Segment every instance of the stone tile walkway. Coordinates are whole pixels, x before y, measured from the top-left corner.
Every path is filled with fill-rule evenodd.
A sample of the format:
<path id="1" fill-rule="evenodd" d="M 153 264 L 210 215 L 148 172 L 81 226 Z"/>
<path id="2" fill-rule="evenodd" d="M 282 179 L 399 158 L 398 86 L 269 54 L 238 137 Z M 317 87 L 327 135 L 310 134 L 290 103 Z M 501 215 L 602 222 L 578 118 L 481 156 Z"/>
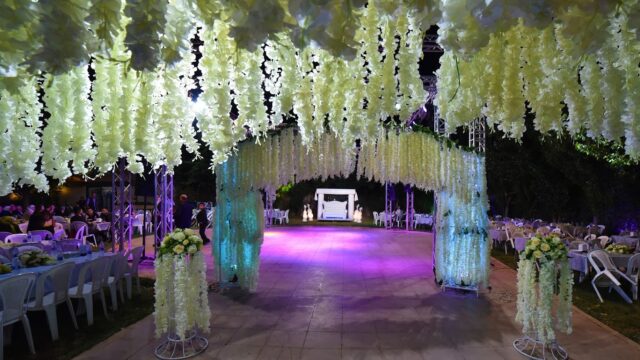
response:
<path id="1" fill-rule="evenodd" d="M 495 261 L 491 277 L 492 290 L 479 296 L 452 291 L 442 292 L 434 282 L 431 264 L 431 234 L 422 232 L 388 231 L 380 229 L 333 227 L 282 227 L 266 231 L 261 258 L 259 289 L 256 294 L 209 294 L 212 313 L 212 328 L 207 351 L 198 358 L 207 359 L 524 359 L 511 348 L 512 341 L 519 336 L 519 326 L 514 322 L 516 294 L 514 271 Z M 574 315 L 574 335 L 558 337 L 573 359 L 640 359 L 640 346 L 608 328 L 576 309 Z M 154 359 L 153 319 L 148 317 L 113 336 L 76 359 Z"/>

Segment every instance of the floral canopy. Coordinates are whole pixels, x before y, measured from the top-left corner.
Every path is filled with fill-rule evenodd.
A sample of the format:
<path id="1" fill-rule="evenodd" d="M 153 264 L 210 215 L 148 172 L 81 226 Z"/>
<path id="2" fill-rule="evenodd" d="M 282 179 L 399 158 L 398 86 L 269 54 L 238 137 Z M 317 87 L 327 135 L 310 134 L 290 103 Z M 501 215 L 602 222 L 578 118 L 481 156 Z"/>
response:
<path id="1" fill-rule="evenodd" d="M 379 127 L 390 118 L 405 119 L 427 100 L 418 71 L 424 31 L 431 25 L 438 25 L 439 42 L 445 50 L 438 76 L 438 106 L 449 133 L 481 116 L 515 140 L 523 136 L 525 111 L 535 112 L 535 127 L 543 132 L 568 130 L 572 135 L 585 130 L 591 137 L 623 142 L 628 155 L 640 157 L 640 4 L 638 0 L 456 0 L 442 1 L 420 0 L 55 0 L 27 1 L 9 0 L 0 3 L 0 150 L 0 194 L 7 194 L 14 186 L 33 185 L 44 192 L 48 186 L 47 176 L 62 181 L 73 174 L 104 173 L 112 169 L 118 159 L 126 158 L 131 172 L 142 172 L 144 160 L 156 168 L 165 164 L 171 169 L 181 162 L 181 148 L 197 152 L 196 132 L 213 152 L 213 167 L 225 161 L 237 143 L 250 133 L 260 142 L 267 130 L 279 125 L 285 116 L 295 116 L 305 145 L 328 130 L 346 144 L 375 138 Z M 196 34 L 203 42 L 197 62 L 191 49 Z M 187 92 L 198 87 L 202 92 L 195 107 Z"/>

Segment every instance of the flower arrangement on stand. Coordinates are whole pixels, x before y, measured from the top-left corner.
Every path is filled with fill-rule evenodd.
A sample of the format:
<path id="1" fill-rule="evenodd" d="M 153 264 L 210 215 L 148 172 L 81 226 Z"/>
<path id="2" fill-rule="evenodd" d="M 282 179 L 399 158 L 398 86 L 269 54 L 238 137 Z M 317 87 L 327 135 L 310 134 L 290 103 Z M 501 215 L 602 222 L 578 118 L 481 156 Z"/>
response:
<path id="1" fill-rule="evenodd" d="M 202 251 L 203 241 L 190 229 L 177 229 L 164 237 L 159 250 L 159 254 L 155 261 L 156 280 L 155 287 L 155 306 L 154 319 L 156 327 L 156 337 L 166 336 L 162 343 L 155 348 L 155 355 L 161 359 L 171 359 L 192 357 L 204 351 L 208 345 L 208 341 L 203 337 L 199 335 L 198 330 L 205 333 L 209 332 L 210 309 L 208 302 L 208 295 L 206 277 L 206 265 Z"/>
<path id="2" fill-rule="evenodd" d="M 632 252 L 630 247 L 624 244 L 609 244 L 605 249 L 606 251 L 610 253 L 623 254 L 629 254 Z"/>
<path id="3" fill-rule="evenodd" d="M 518 289 L 516 321 L 522 324 L 524 336 L 514 341 L 513 346 L 517 351 L 531 359 L 568 359 L 568 352 L 557 344 L 555 330 L 570 334 L 572 331 L 572 297 L 573 275 L 568 262 L 568 250 L 562 240 L 553 235 L 545 237 L 534 237 L 528 240 L 525 250 L 520 254 L 520 260 L 518 264 Z M 555 321 L 552 307 L 557 296 Z"/>

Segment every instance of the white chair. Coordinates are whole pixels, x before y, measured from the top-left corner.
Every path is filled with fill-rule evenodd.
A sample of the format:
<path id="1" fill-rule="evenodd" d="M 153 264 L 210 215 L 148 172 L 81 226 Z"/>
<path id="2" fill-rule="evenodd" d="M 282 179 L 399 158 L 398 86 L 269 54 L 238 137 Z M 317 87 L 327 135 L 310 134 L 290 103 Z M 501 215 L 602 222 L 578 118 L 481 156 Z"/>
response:
<path id="1" fill-rule="evenodd" d="M 84 236 L 88 231 L 88 226 L 85 222 L 81 221 L 72 221 L 70 225 L 70 230 L 71 234 L 73 234 L 75 239 L 80 240 L 82 240 Z"/>
<path id="2" fill-rule="evenodd" d="M 84 242 L 85 236 L 88 231 L 88 226 L 86 225 L 84 225 L 77 229 L 77 230 L 74 238 L 77 240 L 82 240 L 84 245 Z"/>
<path id="3" fill-rule="evenodd" d="M 289 209 L 288 209 L 283 212 L 285 213 L 281 213 L 280 223 L 282 224 L 284 221 L 287 225 L 289 222 L 289 216 L 288 218 L 289 213 Z"/>
<path id="4" fill-rule="evenodd" d="M 548 235 L 551 231 L 551 230 L 549 226 L 542 226 L 538 228 L 537 228 L 536 232 L 541 235 L 544 236 Z"/>
<path id="5" fill-rule="evenodd" d="M 34 231 L 30 231 L 27 233 L 33 237 L 39 237 L 41 242 L 41 240 L 51 240 L 53 236 L 48 230 L 32 230 Z"/>
<path id="6" fill-rule="evenodd" d="M 118 311 L 117 294 L 118 287 L 120 290 L 121 301 L 124 303 L 123 288 L 124 275 L 127 265 L 127 261 L 125 257 L 122 253 L 119 253 L 109 257 L 110 261 L 110 265 L 105 277 L 104 287 L 109 289 L 112 303 L 112 308 L 114 311 Z"/>
<path id="7" fill-rule="evenodd" d="M 599 242 L 597 239 L 596 235 L 592 234 L 588 235 L 587 234 L 584 238 L 584 242 L 586 242 L 591 250 L 596 249 L 600 249 L 601 247 Z"/>
<path id="8" fill-rule="evenodd" d="M 39 276 L 36 283 L 35 292 L 35 299 L 26 305 L 28 311 L 45 311 L 47 318 L 52 339 L 55 340 L 59 339 L 57 317 L 57 305 L 66 303 L 71 316 L 74 327 L 78 330 L 78 326 L 73 307 L 68 292 L 71 275 L 75 266 L 74 262 L 68 262 L 56 266 Z M 46 288 L 47 282 L 51 282 L 51 291 Z"/>
<path id="9" fill-rule="evenodd" d="M 0 322 L 2 323 L 0 329 L 0 350 L 1 352 L 4 344 L 4 327 L 21 321 L 25 332 L 29 348 L 31 353 L 35 355 L 35 349 L 29 321 L 27 315 L 25 304 L 33 285 L 35 281 L 36 275 L 31 273 L 26 273 L 5 279 L 0 281 L 0 300 L 2 304 L 2 311 L 0 311 Z"/>
<path id="10" fill-rule="evenodd" d="M 638 289 L 640 278 L 640 253 L 636 253 L 630 258 L 628 262 L 626 274 L 632 281 L 632 292 L 633 300 L 638 301 Z"/>
<path id="11" fill-rule="evenodd" d="M 127 259 L 131 256 L 131 265 L 126 268 L 123 275 L 125 279 L 127 288 L 127 297 L 131 300 L 132 287 L 132 283 L 134 276 L 136 279 L 137 291 L 140 292 L 139 266 L 141 259 L 142 259 L 143 247 L 140 246 L 132 249 L 125 257 Z"/>
<path id="12" fill-rule="evenodd" d="M 601 250 L 596 250 L 589 253 L 588 257 L 589 261 L 596 272 L 594 277 L 591 282 L 593 287 L 596 292 L 601 303 L 604 302 L 598 288 L 598 286 L 602 287 L 607 286 L 609 290 L 614 289 L 629 303 L 632 303 L 632 301 L 620 286 L 621 284 L 619 279 L 623 278 L 633 285 L 634 283 L 628 276 L 617 269 L 605 251 Z"/>
<path id="13" fill-rule="evenodd" d="M 143 214 L 139 214 L 135 216 L 136 217 L 132 220 L 131 225 L 132 227 L 137 229 L 138 233 L 138 234 L 142 234 L 144 232 L 142 230 L 144 225 L 143 220 L 144 220 L 144 216 Z"/>
<path id="14" fill-rule="evenodd" d="M 82 300 L 85 306 L 87 314 L 87 322 L 90 327 L 93 323 L 94 318 L 93 307 L 93 295 L 100 294 L 103 310 L 106 318 L 108 316 L 105 296 L 103 290 L 103 285 L 106 272 L 109 268 L 110 260 L 107 256 L 82 264 L 79 272 L 77 285 L 69 288 L 68 292 L 70 297 L 75 299 Z M 90 273 L 90 280 L 88 276 Z"/>
<path id="15" fill-rule="evenodd" d="M 21 254 L 24 252 L 29 251 L 44 251 L 43 246 L 42 248 L 40 244 L 34 243 L 28 243 L 26 244 L 22 244 L 13 248 L 12 251 L 14 251 L 14 253 Z"/>
<path id="16" fill-rule="evenodd" d="M 94 234 L 90 234 L 83 237 L 83 244 L 90 244 L 96 247 L 98 246 L 96 238 Z"/>
<path id="17" fill-rule="evenodd" d="M 606 248 L 606 247 L 611 241 L 611 239 L 607 236 L 598 236 L 597 239 L 602 249 Z"/>
<path id="18" fill-rule="evenodd" d="M 373 217 L 374 223 L 377 227 L 379 220 L 379 213 L 375 211 L 373 211 Z"/>
<path id="19" fill-rule="evenodd" d="M 192 208 L 191 226 L 194 227 L 198 225 L 197 222 L 197 215 L 199 211 L 199 209 L 195 208 L 193 210 Z"/>
<path id="20" fill-rule="evenodd" d="M 28 237 L 28 235 L 26 234 L 13 234 L 6 237 L 4 242 L 7 243 L 21 243 L 25 241 Z"/>
<path id="21" fill-rule="evenodd" d="M 213 227 L 213 221 L 215 213 L 215 207 L 207 211 L 207 215 L 208 225 L 209 228 Z"/>
<path id="22" fill-rule="evenodd" d="M 508 245 L 509 243 L 514 250 L 516 249 L 515 244 L 514 235 L 516 228 L 513 226 L 509 225 L 505 226 L 505 231 L 507 239 L 504 243 L 505 254 L 509 253 L 508 252 Z"/>
<path id="23" fill-rule="evenodd" d="M 64 251 L 70 252 L 79 250 L 80 244 L 81 246 L 81 241 L 68 239 L 69 240 L 57 240 L 56 243 L 60 248 L 63 252 Z"/>
<path id="24" fill-rule="evenodd" d="M 589 249 L 589 245 L 587 242 L 580 240 L 575 240 L 570 243 L 569 244 L 569 249 L 577 249 L 581 246 L 579 245 L 584 245 L 584 248 L 585 246 L 587 250 Z"/>
<path id="25" fill-rule="evenodd" d="M 10 232 L 1 231 L 0 234 L 0 242 L 4 242 L 6 238 L 7 237 L 13 234 Z"/>
<path id="26" fill-rule="evenodd" d="M 58 230 L 60 231 L 56 231 L 53 235 L 53 240 L 61 240 L 65 238 L 66 236 L 66 232 L 63 230 Z"/>
<path id="27" fill-rule="evenodd" d="M 61 216 L 53 216 L 53 220 L 57 223 L 66 224 L 68 220 Z"/>

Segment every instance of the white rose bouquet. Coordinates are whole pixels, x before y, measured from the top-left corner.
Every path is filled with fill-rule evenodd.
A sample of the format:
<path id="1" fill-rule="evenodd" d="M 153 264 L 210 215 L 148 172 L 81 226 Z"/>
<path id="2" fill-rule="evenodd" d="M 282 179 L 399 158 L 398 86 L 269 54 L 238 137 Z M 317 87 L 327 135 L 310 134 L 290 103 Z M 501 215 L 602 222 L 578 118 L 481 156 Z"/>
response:
<path id="1" fill-rule="evenodd" d="M 568 254 L 568 249 L 559 237 L 551 235 L 553 236 L 539 237 L 533 237 L 528 240 L 525 248 L 521 255 L 523 257 L 529 260 L 534 260 L 541 263 L 549 261 L 554 261 L 560 259 L 566 259 Z"/>
<path id="2" fill-rule="evenodd" d="M 172 255 L 182 255 L 187 254 L 192 255 L 201 250 L 203 245 L 203 241 L 195 233 L 192 229 L 176 229 L 171 233 L 166 235 L 161 244 L 159 251 L 161 255 L 171 254 Z"/>

